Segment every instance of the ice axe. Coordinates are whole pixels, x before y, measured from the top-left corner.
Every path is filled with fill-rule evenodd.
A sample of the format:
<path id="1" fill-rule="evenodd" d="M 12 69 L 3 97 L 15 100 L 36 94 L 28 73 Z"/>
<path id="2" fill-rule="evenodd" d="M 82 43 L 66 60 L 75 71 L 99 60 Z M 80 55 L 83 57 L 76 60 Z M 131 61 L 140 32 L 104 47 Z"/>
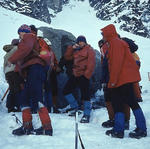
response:
<path id="1" fill-rule="evenodd" d="M 7 94 L 9 90 L 9 87 L 4 94 L 0 101 L 0 105 L 2 103 Z"/>

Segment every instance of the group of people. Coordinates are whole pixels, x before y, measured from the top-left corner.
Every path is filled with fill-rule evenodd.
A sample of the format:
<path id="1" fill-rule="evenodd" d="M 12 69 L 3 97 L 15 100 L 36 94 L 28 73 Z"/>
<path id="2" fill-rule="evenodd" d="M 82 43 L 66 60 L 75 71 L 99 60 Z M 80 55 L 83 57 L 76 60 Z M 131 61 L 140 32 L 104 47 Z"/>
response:
<path id="1" fill-rule="evenodd" d="M 110 135 L 117 138 L 124 138 L 124 130 L 129 128 L 130 112 L 130 108 L 131 108 L 135 117 L 136 123 L 136 129 L 132 132 L 129 133 L 129 137 L 134 138 L 139 138 L 147 136 L 147 131 L 145 118 L 141 108 L 138 102 L 142 100 L 140 93 L 140 89 L 138 83 L 141 79 L 139 71 L 140 63 L 139 58 L 135 52 L 138 49 L 132 49 L 129 42 L 123 38 L 122 38 L 117 34 L 115 26 L 111 24 L 101 29 L 101 33 L 104 38 L 98 42 L 99 46 L 101 50 L 102 62 L 102 81 L 104 90 L 104 94 L 106 105 L 107 111 L 108 109 L 109 120 L 103 123 L 102 122 L 102 126 L 107 128 L 112 127 L 114 128 L 106 131 L 106 135 Z"/>
<path id="2" fill-rule="evenodd" d="M 52 136 L 53 130 L 50 117 L 48 113 L 49 107 L 47 106 L 49 101 L 50 96 L 52 96 L 52 101 L 55 107 L 56 103 L 57 87 L 56 73 L 61 71 L 64 65 L 69 68 L 67 73 L 69 78 L 63 90 L 63 94 L 71 109 L 70 116 L 75 116 L 76 111 L 80 108 L 80 104 L 74 96 L 74 92 L 78 87 L 80 90 L 83 107 L 83 116 L 80 121 L 82 123 L 90 123 L 91 108 L 92 110 L 90 99 L 90 79 L 94 71 L 95 65 L 95 52 L 91 46 L 87 42 L 85 36 L 78 36 L 74 45 L 68 45 L 65 53 L 58 64 L 58 62 L 54 53 L 51 47 L 51 42 L 47 39 L 37 36 L 38 29 L 33 25 L 29 26 L 24 24 L 18 30 L 18 32 L 20 39 L 16 39 L 12 41 L 11 45 L 4 46 L 4 49 L 7 53 L 4 59 L 4 72 L 9 85 L 9 91 L 8 100 L 15 101 L 17 109 L 22 111 L 23 126 L 12 131 L 13 135 L 27 135 L 31 134 L 44 135 L 48 135 Z M 141 108 L 138 103 L 135 90 L 139 90 L 140 73 L 139 72 L 139 59 L 135 61 L 130 50 L 129 44 L 118 36 L 114 25 L 111 24 L 101 29 L 103 39 L 98 42 L 100 48 L 102 59 L 101 57 L 102 69 L 102 83 L 104 90 L 104 95 L 109 116 L 109 120 L 101 125 L 104 127 L 114 127 L 110 130 L 106 131 L 106 135 L 110 135 L 117 138 L 124 138 L 124 129 L 129 129 L 130 109 L 131 107 L 136 120 L 136 129 L 132 132 L 129 133 L 129 137 L 134 138 L 147 137 L 147 131 L 145 118 Z M 32 123 L 32 112 L 38 112 L 42 125 L 39 129 L 34 129 Z M 11 106 L 7 105 L 8 111 L 12 111 Z"/>
<path id="3" fill-rule="evenodd" d="M 9 84 L 9 95 L 14 95 L 7 99 L 16 102 L 16 110 L 21 110 L 22 114 L 23 126 L 16 129 L 11 132 L 15 135 L 28 135 L 33 133 L 38 135 L 42 134 L 52 136 L 53 132 L 50 116 L 49 116 L 47 103 L 50 102 L 51 94 L 55 97 L 52 92 L 56 92 L 57 85 L 56 74 L 57 72 L 61 71 L 61 67 L 59 65 L 55 55 L 51 48 L 51 42 L 47 39 L 38 36 L 38 31 L 34 25 L 29 26 L 25 24 L 18 28 L 19 40 L 13 40 L 11 45 L 5 45 L 3 49 L 7 52 L 5 57 L 4 68 L 4 72 L 7 80 Z M 81 119 L 81 123 L 88 123 L 90 118 L 91 107 L 89 91 L 89 80 L 94 70 L 95 64 L 95 53 L 93 49 L 88 45 L 84 36 L 79 36 L 77 39 L 75 44 L 68 46 L 64 55 L 64 58 L 67 62 L 72 61 L 71 70 L 69 78 L 63 90 L 63 94 L 71 108 L 70 116 L 73 116 L 80 106 L 74 96 L 73 93 L 76 88 L 80 88 L 81 98 L 83 101 L 83 116 Z M 42 125 L 39 129 L 34 129 L 32 123 L 32 113 L 38 112 Z M 8 112 L 12 110 L 10 106 L 10 110 L 7 104 Z M 11 71 L 7 69 L 12 68 Z M 55 101 L 53 103 L 55 106 Z"/>

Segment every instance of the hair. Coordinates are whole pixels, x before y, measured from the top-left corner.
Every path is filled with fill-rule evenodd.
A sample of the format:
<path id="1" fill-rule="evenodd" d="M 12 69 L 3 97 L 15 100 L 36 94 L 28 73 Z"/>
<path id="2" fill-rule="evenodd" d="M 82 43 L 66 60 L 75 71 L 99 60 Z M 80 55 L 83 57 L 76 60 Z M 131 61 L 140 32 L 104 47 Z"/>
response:
<path id="1" fill-rule="evenodd" d="M 31 32 L 35 34 L 37 34 L 38 29 L 34 26 L 36 25 L 30 25 L 29 27 L 31 28 Z"/>
<path id="2" fill-rule="evenodd" d="M 101 48 L 104 44 L 105 43 L 103 39 L 102 39 L 98 41 L 98 46 Z"/>

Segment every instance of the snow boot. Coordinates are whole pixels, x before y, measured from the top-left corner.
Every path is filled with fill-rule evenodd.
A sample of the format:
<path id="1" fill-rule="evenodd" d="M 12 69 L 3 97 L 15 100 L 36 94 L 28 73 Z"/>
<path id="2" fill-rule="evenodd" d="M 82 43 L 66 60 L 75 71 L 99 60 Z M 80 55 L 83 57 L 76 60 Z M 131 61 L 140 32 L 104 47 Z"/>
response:
<path id="1" fill-rule="evenodd" d="M 110 136 L 111 134 L 111 137 L 118 138 L 123 138 L 124 136 L 124 132 L 123 131 L 121 132 L 115 132 L 114 129 L 110 129 L 112 130 L 107 130 L 106 133 L 106 135 Z"/>
<path id="2" fill-rule="evenodd" d="M 47 130 L 42 127 L 39 128 L 34 130 L 35 134 L 38 135 L 47 135 L 52 136 L 53 134 L 53 129 L 51 128 L 52 129 L 47 129 Z"/>
<path id="3" fill-rule="evenodd" d="M 15 135 L 19 136 L 26 135 L 34 134 L 34 132 L 33 127 L 29 128 L 24 128 L 26 127 L 22 126 L 12 131 L 12 134 Z"/>
<path id="4" fill-rule="evenodd" d="M 147 131 L 144 131 L 138 128 L 135 129 L 135 130 L 129 133 L 129 137 L 132 138 L 140 139 L 140 138 L 148 136 L 147 135 Z"/>
<path id="5" fill-rule="evenodd" d="M 35 134 L 39 134 L 37 135 L 42 134 L 40 135 L 44 134 L 42 135 L 48 135 L 52 136 L 53 130 L 52 129 L 51 120 L 49 116 L 48 111 L 46 107 L 41 107 L 38 112 L 39 114 L 40 119 L 42 124 L 42 127 L 34 131 L 37 133 Z"/>
<path id="6" fill-rule="evenodd" d="M 32 119 L 31 111 L 30 108 L 25 108 L 22 112 L 23 126 L 20 127 L 12 131 L 12 134 L 20 136 L 22 135 L 26 135 L 33 134 Z"/>
<path id="7" fill-rule="evenodd" d="M 88 115 L 83 115 L 83 116 L 80 121 L 80 123 L 89 123 L 90 119 L 90 116 Z"/>
<path id="8" fill-rule="evenodd" d="M 114 120 L 108 120 L 102 123 L 102 127 L 106 128 L 110 128 L 114 126 Z"/>

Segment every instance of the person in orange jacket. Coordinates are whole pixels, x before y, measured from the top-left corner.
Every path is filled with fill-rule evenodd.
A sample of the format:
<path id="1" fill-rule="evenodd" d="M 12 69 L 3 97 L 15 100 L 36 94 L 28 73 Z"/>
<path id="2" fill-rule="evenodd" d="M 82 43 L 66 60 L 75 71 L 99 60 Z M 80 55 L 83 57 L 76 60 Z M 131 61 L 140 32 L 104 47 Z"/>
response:
<path id="1" fill-rule="evenodd" d="M 80 122 L 83 123 L 89 123 L 91 110 L 90 96 L 89 93 L 89 81 L 91 77 L 95 67 L 95 53 L 91 46 L 87 44 L 86 38 L 83 36 L 79 36 L 77 39 L 76 44 L 72 46 L 69 46 L 64 56 L 66 60 L 70 60 L 73 59 L 73 74 L 69 79 L 66 84 L 63 91 L 64 94 L 66 99 L 70 105 L 73 110 L 76 110 L 70 115 L 75 115 L 75 112 L 78 108 L 78 104 L 76 100 L 72 94 L 72 92 L 75 88 L 79 87 L 79 88 L 81 92 L 81 100 L 84 101 L 84 112 L 83 117 L 82 117 Z"/>
<path id="2" fill-rule="evenodd" d="M 144 115 L 140 106 L 136 100 L 133 88 L 133 83 L 138 82 L 139 82 L 141 78 L 140 76 L 139 69 L 130 51 L 128 44 L 124 41 L 120 39 L 119 38 L 114 25 L 112 24 L 111 24 L 101 29 L 103 37 L 103 39 L 109 43 L 108 52 L 108 65 L 109 75 L 108 88 L 110 89 L 110 93 L 112 105 L 115 113 L 114 121 L 114 125 L 113 129 L 106 131 L 106 135 L 110 135 L 113 137 L 119 138 L 123 138 L 124 136 L 124 126 L 125 122 L 124 109 L 124 105 L 125 103 L 129 105 L 132 110 L 136 120 L 136 129 L 132 132 L 129 133 L 129 137 L 134 138 L 138 138 L 145 137 L 147 136 L 147 132 L 146 123 Z"/>
<path id="3" fill-rule="evenodd" d="M 114 110 L 112 106 L 110 92 L 111 89 L 107 87 L 107 84 L 109 80 L 108 62 L 108 55 L 109 43 L 105 41 L 102 38 L 98 43 L 99 49 L 100 47 L 101 57 L 102 73 L 101 82 L 103 87 L 105 103 L 107 110 L 109 118 L 110 119 L 102 123 L 102 127 L 106 128 L 110 128 L 114 126 Z M 128 130 L 129 128 L 130 113 L 130 109 L 128 105 L 126 104 L 124 104 L 125 121 L 125 129 Z"/>

